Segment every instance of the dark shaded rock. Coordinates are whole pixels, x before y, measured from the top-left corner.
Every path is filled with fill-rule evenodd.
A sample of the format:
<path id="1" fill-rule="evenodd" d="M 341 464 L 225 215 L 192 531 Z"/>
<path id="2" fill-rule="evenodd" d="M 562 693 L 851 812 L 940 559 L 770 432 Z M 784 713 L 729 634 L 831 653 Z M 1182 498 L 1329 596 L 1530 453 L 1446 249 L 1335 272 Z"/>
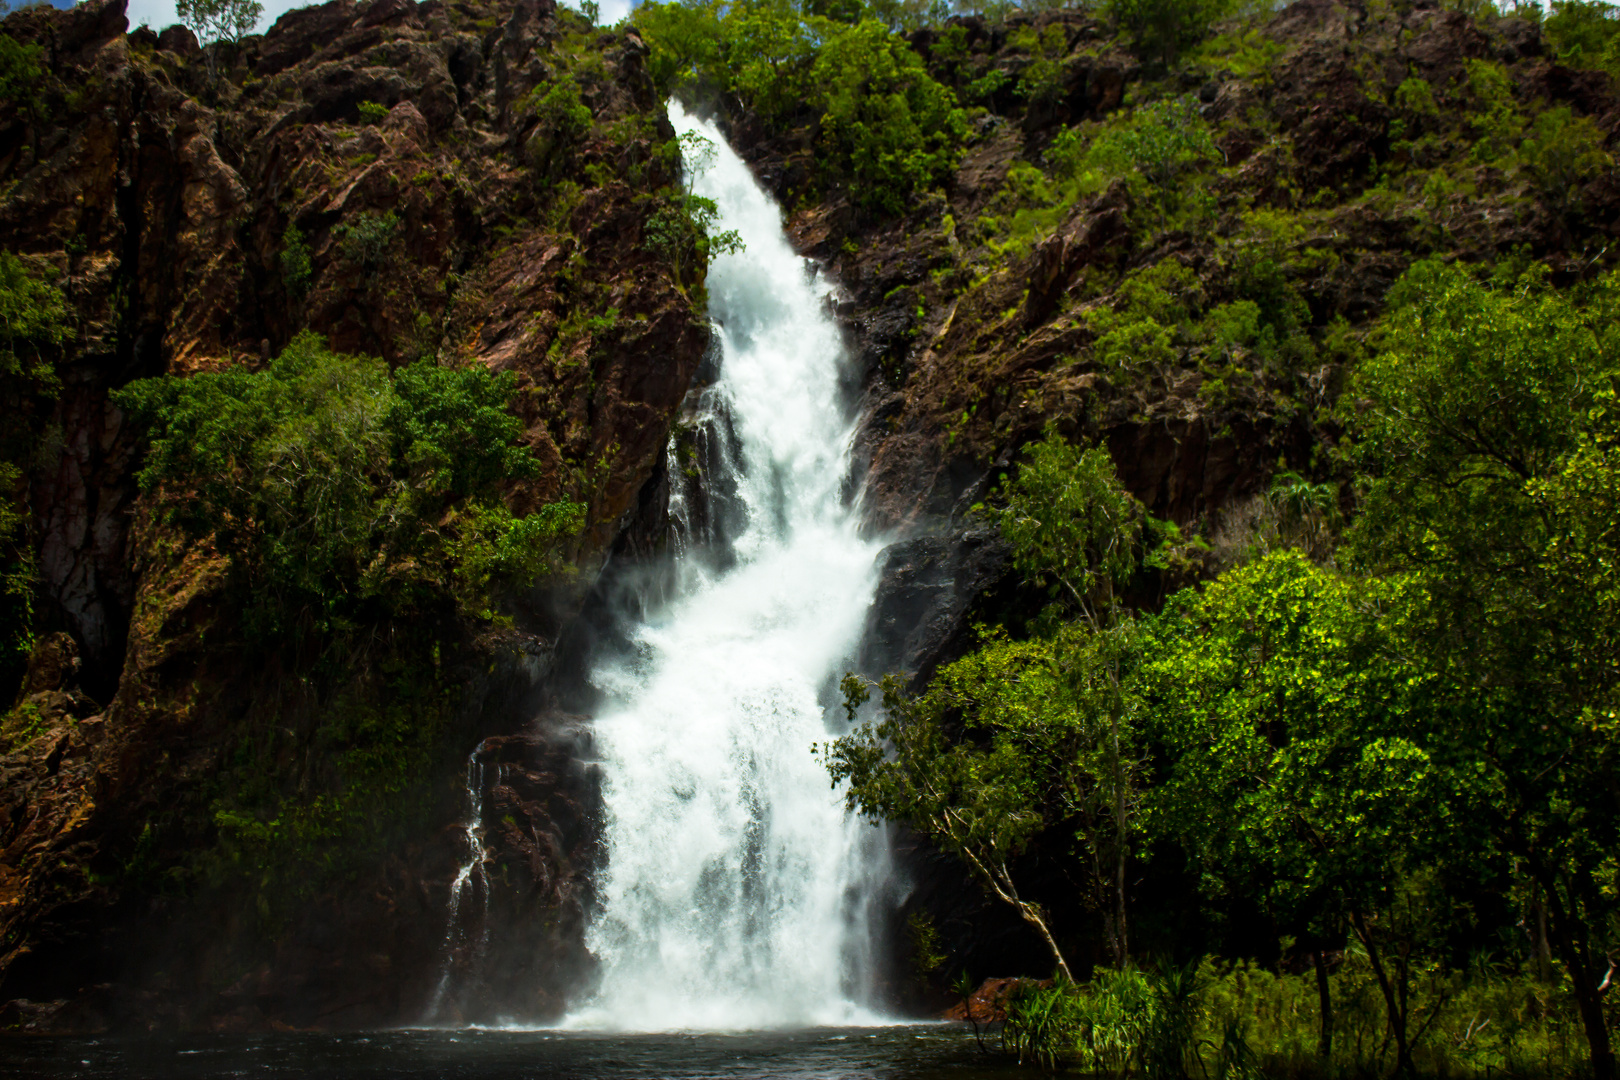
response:
<path id="1" fill-rule="evenodd" d="M 1129 243 L 1130 231 L 1128 220 L 1130 202 L 1125 185 L 1115 182 L 1097 200 L 1078 205 L 1065 224 L 1037 248 L 1028 275 L 1028 294 L 1025 304 L 1025 318 L 1028 325 L 1037 326 L 1046 321 L 1057 307 L 1079 271 L 1088 264 L 1107 268 L 1118 263 Z"/>
<path id="2" fill-rule="evenodd" d="M 975 526 L 950 535 L 919 537 L 895 543 L 884 550 L 879 583 L 868 617 L 858 657 L 859 670 L 874 677 L 893 672 L 904 673 L 915 688 L 924 685 L 938 666 L 958 657 L 972 644 L 969 616 L 977 600 L 1006 574 L 1008 550 L 995 532 L 984 526 Z"/>
<path id="3" fill-rule="evenodd" d="M 446 957 L 437 1020 L 455 1022 L 552 1021 L 564 1014 L 569 993 L 589 984 L 595 962 L 584 946 L 584 927 L 592 895 L 590 877 L 596 863 L 600 814 L 600 787 L 595 767 L 584 763 L 592 757 L 588 724 L 584 717 L 548 712 L 517 734 L 488 737 L 474 752 L 470 774 L 481 788 L 484 857 L 458 910 L 460 933 L 449 936 L 459 944 Z M 446 864 L 428 888 L 448 895 L 458 865 Z"/>
<path id="4" fill-rule="evenodd" d="M 189 28 L 178 24 L 167 27 L 158 36 L 157 49 L 185 58 L 199 57 L 201 51 L 194 33 Z"/>

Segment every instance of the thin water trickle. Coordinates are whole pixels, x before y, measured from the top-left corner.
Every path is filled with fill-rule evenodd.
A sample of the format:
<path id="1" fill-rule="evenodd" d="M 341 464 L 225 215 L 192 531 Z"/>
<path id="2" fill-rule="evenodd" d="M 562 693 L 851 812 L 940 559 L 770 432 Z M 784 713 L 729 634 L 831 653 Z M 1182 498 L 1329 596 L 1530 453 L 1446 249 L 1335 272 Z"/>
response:
<path id="1" fill-rule="evenodd" d="M 744 513 L 725 560 L 679 555 L 674 597 L 633 631 L 634 656 L 605 665 L 592 676 L 608 702 L 595 722 L 595 743 L 602 763 L 606 860 L 596 885 L 600 903 L 586 940 L 601 965 L 600 988 L 569 1019 L 569 1026 L 626 1030 L 729 1030 L 863 1022 L 871 973 L 875 900 L 887 872 L 879 831 L 848 817 L 810 745 L 826 739 L 836 681 L 854 651 L 875 588 L 877 543 L 859 536 L 854 510 L 842 498 L 852 427 L 840 400 L 841 337 L 827 307 L 830 286 L 787 244 L 778 209 L 714 127 L 670 103 L 676 131 L 698 133 L 715 144 L 710 165 L 692 177 L 696 193 L 716 200 L 722 229 L 737 229 L 746 249 L 715 260 L 707 284 L 721 355 L 718 381 L 706 391 L 705 408 L 728 416 L 738 453 L 715 457 Z"/>
<path id="2" fill-rule="evenodd" d="M 487 913 L 489 894 L 482 820 L 485 767 L 479 756 L 485 745 L 481 742 L 468 757 L 466 771 L 466 788 L 469 813 L 463 827 L 469 856 L 451 885 L 447 915 L 447 925 L 444 945 L 441 951 L 444 957 L 440 978 L 425 1014 L 426 1022 L 442 1021 L 446 996 L 451 986 L 458 960 L 465 964 L 476 962 L 487 943 Z M 474 927 L 468 927 L 463 910 L 464 897 L 469 892 L 481 899 L 482 909 L 476 914 Z"/>

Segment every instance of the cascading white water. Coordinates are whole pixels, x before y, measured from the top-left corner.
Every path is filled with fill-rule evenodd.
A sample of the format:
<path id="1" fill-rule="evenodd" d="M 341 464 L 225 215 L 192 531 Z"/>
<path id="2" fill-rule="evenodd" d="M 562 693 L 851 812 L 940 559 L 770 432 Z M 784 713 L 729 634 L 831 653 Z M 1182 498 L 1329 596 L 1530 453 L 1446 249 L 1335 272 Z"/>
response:
<path id="1" fill-rule="evenodd" d="M 463 826 L 469 856 L 451 884 L 441 976 L 425 1014 L 426 1022 L 440 1021 L 446 995 L 451 985 L 454 965 L 459 956 L 462 961 L 476 963 L 486 944 L 488 931 L 483 916 L 487 914 L 489 891 L 482 823 L 484 781 L 484 764 L 478 759 L 485 745 L 481 742 L 468 757 L 466 768 L 466 786 L 469 815 Z M 478 913 L 474 928 L 463 924 L 463 900 L 469 894 L 480 900 L 484 910 Z"/>
<path id="2" fill-rule="evenodd" d="M 715 143 L 712 165 L 693 178 L 695 192 L 717 201 L 721 228 L 738 230 L 746 250 L 715 259 L 707 282 L 722 355 L 720 379 L 711 390 L 732 417 L 741 453 L 736 482 L 748 518 L 722 571 L 698 558 L 681 558 L 675 597 L 635 631 L 636 656 L 592 675 L 609 702 L 594 725 L 604 784 L 606 864 L 598 882 L 601 905 L 586 937 L 603 975 L 596 996 L 570 1018 L 570 1026 L 633 1030 L 736 1029 L 861 1022 L 867 1016 L 859 1003 L 871 936 L 867 908 L 884 872 L 878 831 L 847 816 L 810 744 L 829 737 L 823 703 L 855 647 L 875 587 L 877 543 L 859 537 L 853 513 L 842 498 L 852 428 L 839 405 L 840 334 L 826 306 L 828 288 L 786 242 L 778 209 L 714 128 L 671 103 L 670 116 L 678 132 L 694 131 Z"/>

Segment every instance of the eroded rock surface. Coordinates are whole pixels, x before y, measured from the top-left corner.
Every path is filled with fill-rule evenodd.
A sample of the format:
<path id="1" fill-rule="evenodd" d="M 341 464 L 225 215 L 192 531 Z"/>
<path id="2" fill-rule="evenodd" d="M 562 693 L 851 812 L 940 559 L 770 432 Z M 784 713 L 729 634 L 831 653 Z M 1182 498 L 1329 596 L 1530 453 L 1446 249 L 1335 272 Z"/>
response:
<path id="1" fill-rule="evenodd" d="M 202 49 L 184 28 L 129 31 L 122 1 L 106 0 L 60 12 L 30 8 L 6 19 L 5 33 L 42 48 L 41 110 L 0 106 L 0 243 L 59 282 L 72 308 L 74 336 L 57 361 L 63 389 L 28 406 L 49 433 L 31 483 L 45 624 L 62 632 L 43 643 L 0 744 L 0 993 L 17 1025 L 45 1028 L 351 1026 L 418 1020 L 441 976 L 447 899 L 457 871 L 462 762 L 481 741 L 493 767 L 490 919 L 524 927 L 526 948 L 480 976 L 527 1015 L 554 1016 L 577 974 L 591 784 L 536 732 L 555 644 L 621 537 L 640 536 L 672 421 L 709 342 L 693 289 L 642 243 L 653 192 L 674 180 L 673 132 L 645 71 L 645 46 L 633 32 L 602 32 L 546 0 L 333 2 L 284 14 L 266 35 Z M 455 688 L 452 697 L 414 705 L 392 675 L 357 660 L 349 677 L 311 679 L 308 658 L 248 650 L 221 599 L 224 561 L 205 546 L 183 546 L 136 494 L 137 438 L 107 395 L 134 378 L 261 364 L 307 327 L 342 351 L 510 370 L 538 477 L 509 485 L 509 504 L 520 515 L 563 495 L 587 503 L 587 528 L 569 553 L 576 574 L 514 604 L 515 625 L 468 628 L 448 644 L 433 684 Z M 330 779 L 316 749 L 337 716 L 410 707 L 442 726 L 442 748 L 423 805 L 348 867 L 312 866 L 307 891 L 281 884 L 268 896 L 222 839 L 260 826 L 222 823 L 218 794 L 241 787 L 250 742 L 273 783 L 308 807 Z M 575 87 L 592 123 L 560 128 L 537 104 L 561 80 Z M 456 1006 L 470 1015 L 486 1005 L 463 993 Z"/>

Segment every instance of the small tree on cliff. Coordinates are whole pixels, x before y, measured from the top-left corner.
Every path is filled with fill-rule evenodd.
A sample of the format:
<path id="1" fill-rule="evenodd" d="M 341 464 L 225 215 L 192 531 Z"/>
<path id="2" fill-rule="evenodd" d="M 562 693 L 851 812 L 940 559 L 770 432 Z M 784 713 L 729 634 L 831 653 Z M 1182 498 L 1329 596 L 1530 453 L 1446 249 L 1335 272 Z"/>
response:
<path id="1" fill-rule="evenodd" d="M 847 804 L 868 816 L 904 822 L 964 861 L 976 877 L 1041 935 L 1064 976 L 1071 974 L 1043 910 L 1015 887 L 1013 863 L 1039 842 L 1075 850 L 1086 870 L 1087 902 L 1101 915 L 1116 965 L 1127 963 L 1126 872 L 1138 819 L 1137 704 L 1128 676 L 1138 657 L 1136 623 L 1119 600 L 1116 586 L 1138 567 L 1147 520 L 1139 503 L 1121 488 L 1106 450 L 1074 447 L 1054 434 L 1029 449 L 1015 479 L 1001 489 L 1007 507 L 997 513 L 1016 567 L 1054 599 L 1042 633 L 1024 642 L 992 636 L 974 653 L 942 669 L 921 694 L 910 694 L 893 674 L 883 681 L 883 717 L 832 743 L 825 752 L 834 782 L 848 780 Z M 852 675 L 844 680 L 845 702 L 852 719 L 870 691 Z"/>
<path id="2" fill-rule="evenodd" d="M 177 0 L 176 11 L 182 22 L 194 32 L 200 44 L 205 46 L 221 41 L 235 43 L 254 29 L 263 11 L 263 5 L 257 0 Z M 213 51 L 207 53 L 211 77 L 217 77 L 216 62 Z"/>

